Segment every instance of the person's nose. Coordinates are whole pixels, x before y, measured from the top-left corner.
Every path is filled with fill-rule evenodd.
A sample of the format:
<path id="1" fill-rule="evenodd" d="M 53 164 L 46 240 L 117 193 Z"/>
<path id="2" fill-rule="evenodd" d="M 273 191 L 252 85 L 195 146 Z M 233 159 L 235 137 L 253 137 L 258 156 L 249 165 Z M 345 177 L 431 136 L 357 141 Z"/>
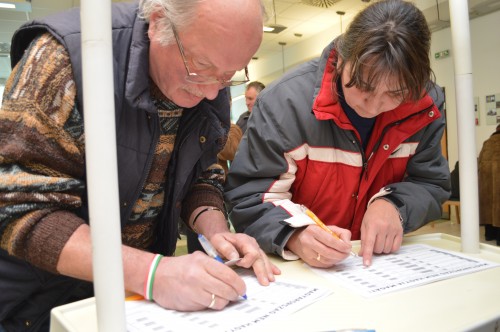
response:
<path id="1" fill-rule="evenodd" d="M 364 99 L 363 102 L 366 109 L 370 111 L 370 113 L 379 114 L 389 109 L 385 109 L 390 107 L 391 102 L 389 97 L 382 93 L 372 92 L 373 93 L 368 93 L 364 95 Z"/>
<path id="2" fill-rule="evenodd" d="M 215 83 L 213 84 L 199 85 L 200 89 L 205 97 L 206 98 L 210 100 L 212 100 L 216 98 L 219 92 L 222 88 L 221 84 L 219 83 Z"/>

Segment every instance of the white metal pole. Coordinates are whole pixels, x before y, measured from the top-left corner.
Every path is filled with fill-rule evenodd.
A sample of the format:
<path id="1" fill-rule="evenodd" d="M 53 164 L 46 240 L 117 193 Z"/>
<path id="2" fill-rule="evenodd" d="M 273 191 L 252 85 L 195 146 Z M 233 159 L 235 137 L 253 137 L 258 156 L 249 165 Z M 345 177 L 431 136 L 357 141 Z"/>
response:
<path id="1" fill-rule="evenodd" d="M 84 116 L 89 214 L 93 253 L 93 273 L 98 325 L 99 331 L 126 331 L 125 317 L 123 267 L 122 259 L 116 148 L 115 117 L 111 25 L 111 0 L 81 0 L 82 55 Z"/>
<path id="2" fill-rule="evenodd" d="M 477 161 L 475 131 L 475 123 L 473 93 L 472 68 L 468 1 L 460 0 L 450 0 L 449 3 L 453 51 L 455 74 L 456 96 L 458 127 L 458 136 L 460 169 L 459 178 L 460 182 L 461 220 L 462 251 L 468 253 L 479 253 L 479 224 L 478 191 Z"/>

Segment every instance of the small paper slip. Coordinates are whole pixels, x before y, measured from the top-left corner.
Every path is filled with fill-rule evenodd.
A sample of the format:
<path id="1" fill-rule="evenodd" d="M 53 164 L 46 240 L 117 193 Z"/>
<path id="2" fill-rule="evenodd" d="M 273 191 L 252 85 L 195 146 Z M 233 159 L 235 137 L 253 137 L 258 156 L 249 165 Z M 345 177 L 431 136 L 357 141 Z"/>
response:
<path id="1" fill-rule="evenodd" d="M 243 331 L 258 330 L 259 324 L 266 322 L 280 315 L 287 315 L 299 310 L 330 294 L 329 289 L 322 289 L 293 283 L 276 281 L 267 286 L 261 286 L 251 270 L 237 269 L 238 273 L 246 283 L 248 299 L 235 302 L 230 304 L 221 311 L 207 310 L 199 312 L 179 312 L 162 308 L 153 302 L 145 301 L 139 301 L 125 302 L 127 327 L 128 332 L 140 332 L 211 331 Z"/>
<path id="2" fill-rule="evenodd" d="M 397 253 L 385 255 L 374 255 L 371 266 L 365 267 L 360 258 L 349 258 L 332 268 L 327 269 L 310 268 L 316 273 L 365 297 L 371 297 L 417 286 L 462 275 L 500 266 L 500 265 L 480 259 L 472 258 L 462 254 L 422 244 L 402 246 Z"/>

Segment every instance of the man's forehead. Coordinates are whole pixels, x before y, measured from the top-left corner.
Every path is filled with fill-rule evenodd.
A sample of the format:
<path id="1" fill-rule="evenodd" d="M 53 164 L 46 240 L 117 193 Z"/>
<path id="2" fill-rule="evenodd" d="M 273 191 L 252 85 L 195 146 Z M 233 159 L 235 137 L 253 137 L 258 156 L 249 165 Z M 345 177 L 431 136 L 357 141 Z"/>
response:
<path id="1" fill-rule="evenodd" d="M 262 14 L 259 0 L 213 0 L 201 3 L 193 22 L 185 29 L 187 37 L 191 36 L 196 48 L 195 50 L 199 55 L 204 54 L 206 59 L 211 62 L 214 66 L 220 67 L 229 65 L 229 70 L 239 70 L 244 68 L 248 63 L 257 50 L 261 43 L 263 34 L 262 25 Z M 216 6 L 217 2 L 220 6 Z"/>

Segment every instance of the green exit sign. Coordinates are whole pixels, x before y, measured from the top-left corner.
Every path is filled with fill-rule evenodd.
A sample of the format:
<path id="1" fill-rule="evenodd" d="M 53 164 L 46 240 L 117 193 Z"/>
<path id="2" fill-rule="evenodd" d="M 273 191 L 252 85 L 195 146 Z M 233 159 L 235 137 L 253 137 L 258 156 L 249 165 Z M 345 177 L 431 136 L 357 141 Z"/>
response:
<path id="1" fill-rule="evenodd" d="M 448 51 L 450 50 L 442 50 L 444 51 L 436 52 L 435 55 L 435 59 L 439 59 L 448 57 L 450 52 Z"/>

